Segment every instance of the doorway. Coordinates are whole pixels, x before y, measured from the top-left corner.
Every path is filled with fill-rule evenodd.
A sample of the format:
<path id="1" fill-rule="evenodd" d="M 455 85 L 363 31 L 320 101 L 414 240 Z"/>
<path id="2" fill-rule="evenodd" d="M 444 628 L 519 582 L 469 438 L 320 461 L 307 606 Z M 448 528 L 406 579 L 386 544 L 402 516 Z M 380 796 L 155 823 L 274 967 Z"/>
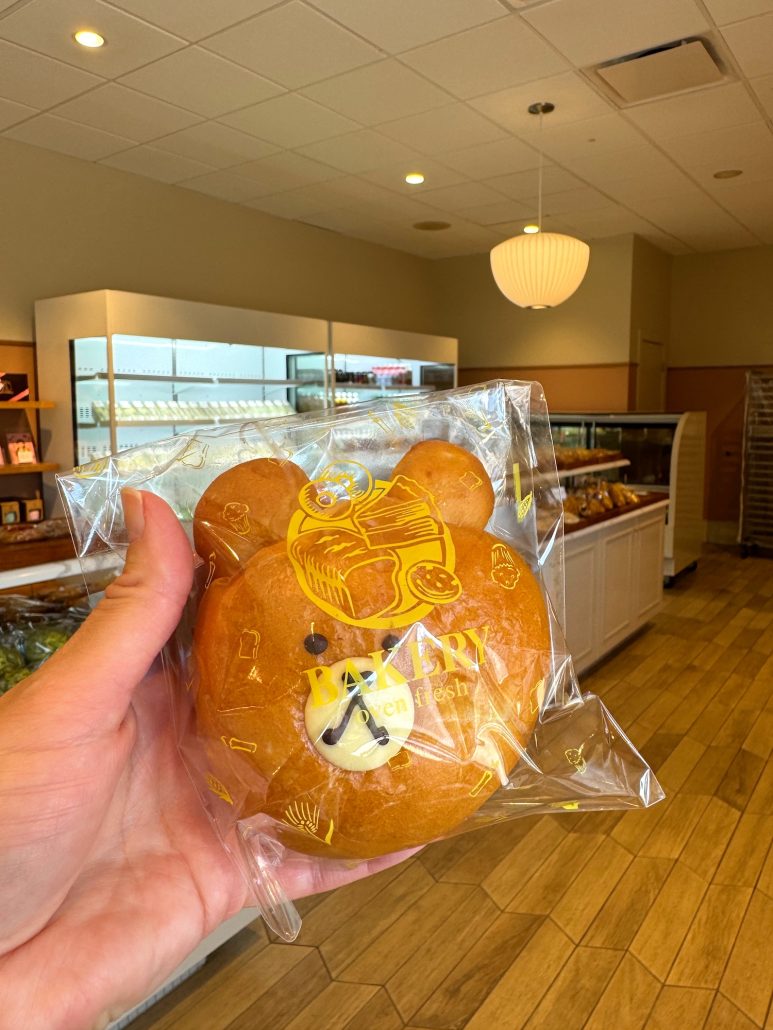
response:
<path id="1" fill-rule="evenodd" d="M 636 381 L 636 411 L 660 412 L 665 410 L 666 392 L 666 351 L 664 343 L 640 338 L 639 345 L 639 357 Z"/>

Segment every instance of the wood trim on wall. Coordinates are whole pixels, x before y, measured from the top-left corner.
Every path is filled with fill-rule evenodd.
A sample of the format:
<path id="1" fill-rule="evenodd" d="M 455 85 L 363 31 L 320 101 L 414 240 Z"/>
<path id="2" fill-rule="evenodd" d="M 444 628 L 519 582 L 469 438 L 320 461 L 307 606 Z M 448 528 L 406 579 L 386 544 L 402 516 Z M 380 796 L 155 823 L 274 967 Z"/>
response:
<path id="1" fill-rule="evenodd" d="M 630 410 L 632 373 L 630 363 L 583 365 L 498 367 L 494 368 L 459 368 L 459 385 L 472 385 L 494 379 L 534 380 L 540 382 L 544 390 L 549 409 L 562 412 L 624 412 Z M 633 395 L 635 398 L 635 375 L 633 375 Z"/>

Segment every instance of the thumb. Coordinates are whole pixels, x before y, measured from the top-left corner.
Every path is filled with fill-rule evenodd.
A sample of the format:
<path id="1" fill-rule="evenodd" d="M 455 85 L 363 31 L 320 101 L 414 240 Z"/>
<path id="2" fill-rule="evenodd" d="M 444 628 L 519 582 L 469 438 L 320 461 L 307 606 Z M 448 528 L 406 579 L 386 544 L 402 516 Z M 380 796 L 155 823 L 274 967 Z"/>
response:
<path id="1" fill-rule="evenodd" d="M 135 687 L 144 676 L 177 625 L 192 584 L 193 558 L 191 546 L 179 521 L 166 502 L 151 493 L 126 488 L 122 493 L 125 523 L 130 542 L 124 568 L 120 576 L 107 587 L 104 597 L 71 639 L 48 661 L 41 671 L 47 682 L 52 676 L 56 681 L 56 688 L 71 715 L 85 718 L 84 727 L 106 729 L 123 721 Z"/>

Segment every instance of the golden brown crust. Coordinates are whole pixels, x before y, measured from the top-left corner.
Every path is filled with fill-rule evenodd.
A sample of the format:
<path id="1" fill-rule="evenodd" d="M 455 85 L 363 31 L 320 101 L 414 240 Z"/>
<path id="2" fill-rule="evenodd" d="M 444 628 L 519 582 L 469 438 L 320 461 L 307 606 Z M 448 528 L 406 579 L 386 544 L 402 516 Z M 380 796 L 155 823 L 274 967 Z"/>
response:
<path id="1" fill-rule="evenodd" d="M 457 526 L 484 529 L 494 509 L 494 492 L 486 470 L 477 457 L 460 447 L 440 440 L 428 440 L 414 445 L 399 462 L 393 473 L 393 479 L 402 474 L 427 489 L 432 494 L 445 522 Z"/>
<path id="2" fill-rule="evenodd" d="M 539 587 L 525 561 L 511 548 L 480 530 L 451 526 L 456 572 L 462 586 L 461 596 L 453 603 L 437 605 L 419 624 L 396 632 L 401 642 L 392 653 L 393 666 L 410 686 L 416 708 L 413 729 L 404 748 L 389 763 L 362 773 L 341 769 L 325 759 L 310 741 L 303 716 L 311 688 L 307 670 L 355 656 L 379 654 L 394 643 L 384 631 L 347 625 L 322 612 L 300 589 L 283 540 L 262 549 L 234 576 L 211 584 L 199 611 L 194 644 L 198 672 L 197 699 L 198 730 L 206 740 L 211 770 L 228 788 L 237 818 L 263 811 L 278 820 L 287 846 L 314 854 L 368 857 L 425 842 L 450 832 L 496 790 L 528 742 L 538 711 L 539 682 L 548 675 L 550 645 L 547 615 Z M 325 653 L 311 655 L 303 643 L 311 633 L 327 640 Z M 391 589 L 385 577 L 374 575 L 371 587 L 376 602 Z"/>
<path id="3" fill-rule="evenodd" d="M 291 516 L 297 507 L 299 491 L 309 482 L 305 473 L 293 462 L 259 458 L 237 465 L 218 476 L 208 487 L 198 502 L 194 514 L 193 527 L 196 550 L 203 559 L 213 561 L 216 576 L 231 575 L 239 570 L 247 559 L 263 546 L 285 537 Z"/>

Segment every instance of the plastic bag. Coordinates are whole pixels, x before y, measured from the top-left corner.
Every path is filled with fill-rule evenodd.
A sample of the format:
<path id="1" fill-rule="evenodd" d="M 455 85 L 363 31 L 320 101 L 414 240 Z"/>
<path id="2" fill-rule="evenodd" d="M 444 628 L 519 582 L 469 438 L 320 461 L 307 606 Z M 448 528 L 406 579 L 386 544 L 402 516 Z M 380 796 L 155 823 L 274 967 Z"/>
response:
<path id="1" fill-rule="evenodd" d="M 283 895 L 274 871 L 288 850 L 354 860 L 417 845 L 502 820 L 540 812 L 646 807 L 664 796 L 653 775 L 597 697 L 581 694 L 564 641 L 563 512 L 544 394 L 537 383 L 493 382 L 484 385 L 298 417 L 210 428 L 118 454 L 58 478 L 80 557 L 108 551 L 122 558 L 127 547 L 119 492 L 125 485 L 152 491 L 171 503 L 199 550 L 195 588 L 185 615 L 163 655 L 172 693 L 181 754 L 222 841 L 240 862 L 266 920 L 286 940 L 298 933 L 298 915 Z"/>

